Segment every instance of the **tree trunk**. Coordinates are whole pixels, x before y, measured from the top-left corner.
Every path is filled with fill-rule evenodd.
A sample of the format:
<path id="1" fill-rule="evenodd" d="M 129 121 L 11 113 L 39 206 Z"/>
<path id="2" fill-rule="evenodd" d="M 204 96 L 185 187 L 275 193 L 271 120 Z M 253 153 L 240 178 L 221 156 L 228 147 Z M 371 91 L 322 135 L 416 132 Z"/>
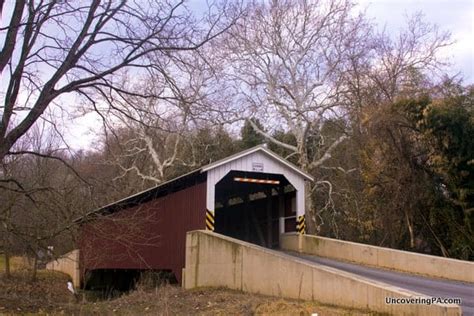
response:
<path id="1" fill-rule="evenodd" d="M 312 191 L 311 183 L 306 181 L 305 186 L 305 205 L 306 209 L 304 210 L 306 215 L 305 216 L 306 229 L 308 234 L 316 235 L 317 233 L 317 227 L 316 212 L 312 199 L 312 194 L 311 189 Z"/>
<path id="2" fill-rule="evenodd" d="M 8 249 L 5 249 L 5 254 L 4 252 L 5 260 L 5 277 L 8 278 L 11 276 L 10 263 L 10 255 Z"/>
<path id="3" fill-rule="evenodd" d="M 305 205 L 298 207 L 304 207 L 303 212 L 305 215 L 306 233 L 316 235 L 317 231 L 317 227 L 316 212 L 312 199 L 312 186 L 309 181 L 305 181 Z M 310 165 L 306 150 L 305 141 L 304 139 L 300 139 L 298 148 L 299 158 L 299 165 L 302 171 L 309 173 L 309 165 Z"/>
<path id="4" fill-rule="evenodd" d="M 407 211 L 405 211 L 405 213 L 406 221 L 409 233 L 410 239 L 410 248 L 413 249 L 415 248 L 415 242 L 414 231 L 412 222 L 411 222 Z"/>
<path id="5" fill-rule="evenodd" d="M 32 274 L 31 281 L 34 282 L 36 281 L 37 277 L 37 269 L 38 261 L 38 257 L 35 252 L 34 259 L 32 269 Z"/>

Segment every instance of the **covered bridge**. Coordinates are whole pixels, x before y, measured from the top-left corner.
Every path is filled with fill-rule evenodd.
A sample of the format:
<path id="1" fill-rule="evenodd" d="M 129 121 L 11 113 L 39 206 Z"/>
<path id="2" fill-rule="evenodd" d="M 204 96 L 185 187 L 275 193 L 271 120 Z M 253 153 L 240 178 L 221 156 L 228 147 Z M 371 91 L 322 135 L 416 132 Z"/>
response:
<path id="1" fill-rule="evenodd" d="M 122 279 L 119 275 L 133 276 L 143 270 L 165 270 L 171 272 L 179 283 L 185 262 L 185 244 L 186 232 L 199 229 L 207 229 L 229 236 L 271 248 L 279 247 L 279 235 L 285 232 L 298 231 L 304 234 L 305 194 L 305 181 L 313 181 L 312 177 L 263 146 L 257 146 L 200 168 L 184 175 L 91 212 L 82 223 L 79 240 L 81 277 L 86 286 L 92 278 L 99 279 L 103 282 Z"/>

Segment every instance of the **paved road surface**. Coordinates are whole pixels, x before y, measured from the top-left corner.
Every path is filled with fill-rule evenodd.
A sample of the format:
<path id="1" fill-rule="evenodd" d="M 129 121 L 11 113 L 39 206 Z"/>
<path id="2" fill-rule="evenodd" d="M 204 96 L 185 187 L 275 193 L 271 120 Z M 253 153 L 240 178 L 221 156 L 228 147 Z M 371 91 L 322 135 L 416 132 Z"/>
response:
<path id="1" fill-rule="evenodd" d="M 288 252 L 288 254 L 319 264 L 335 268 L 356 274 L 368 278 L 410 290 L 433 297 L 456 298 L 461 298 L 462 302 L 461 306 L 463 311 L 463 315 L 474 315 L 474 285 L 467 283 L 435 279 L 380 269 L 372 268 L 334 260 L 307 255 Z"/>

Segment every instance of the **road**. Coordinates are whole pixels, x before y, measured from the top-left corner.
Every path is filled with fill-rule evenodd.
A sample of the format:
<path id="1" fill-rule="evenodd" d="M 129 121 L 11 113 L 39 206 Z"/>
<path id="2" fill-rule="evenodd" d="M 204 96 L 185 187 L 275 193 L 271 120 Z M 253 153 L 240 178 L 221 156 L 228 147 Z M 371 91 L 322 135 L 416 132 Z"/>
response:
<path id="1" fill-rule="evenodd" d="M 414 275 L 369 267 L 314 256 L 288 252 L 285 253 L 318 264 L 331 267 L 381 282 L 414 291 L 432 297 L 455 298 L 461 298 L 462 301 L 461 306 L 463 311 L 463 315 L 474 315 L 474 284 L 452 281 L 431 278 Z"/>

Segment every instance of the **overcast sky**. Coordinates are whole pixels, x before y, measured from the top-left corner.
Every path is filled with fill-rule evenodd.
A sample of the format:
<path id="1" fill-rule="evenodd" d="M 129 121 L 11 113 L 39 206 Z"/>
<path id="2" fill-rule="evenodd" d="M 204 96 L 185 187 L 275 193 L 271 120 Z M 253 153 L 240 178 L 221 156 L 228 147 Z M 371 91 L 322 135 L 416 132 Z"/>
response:
<path id="1" fill-rule="evenodd" d="M 358 0 L 360 6 L 367 9 L 367 13 L 369 17 L 374 19 L 379 26 L 383 27 L 392 32 L 397 32 L 399 28 L 403 27 L 405 21 L 405 17 L 421 11 L 425 17 L 425 21 L 438 25 L 441 30 L 451 32 L 452 38 L 455 42 L 452 46 L 444 51 L 445 55 L 450 58 L 452 65 L 450 70 L 450 74 L 462 73 L 466 84 L 474 84 L 474 66 L 473 62 L 474 52 L 474 0 Z"/>
<path id="2" fill-rule="evenodd" d="M 451 76 L 460 72 L 464 79 L 464 84 L 474 84 L 474 15 L 474 0 L 352 0 L 358 5 L 360 9 L 365 9 L 368 16 L 381 28 L 385 27 L 388 31 L 396 33 L 401 28 L 405 25 L 406 17 L 419 12 L 423 13 L 426 22 L 437 25 L 441 31 L 449 31 L 455 43 L 444 52 L 445 56 L 449 58 L 452 64 L 450 71 Z M 189 8 L 199 11 L 204 9 L 205 0 L 188 0 Z"/>
<path id="3" fill-rule="evenodd" d="M 368 16 L 381 27 L 385 27 L 390 32 L 396 33 L 404 24 L 407 16 L 421 11 L 425 16 L 425 21 L 436 24 L 444 31 L 450 31 L 455 44 L 444 51 L 444 55 L 449 58 L 452 64 L 449 74 L 453 75 L 459 73 L 463 76 L 465 84 L 474 84 L 474 66 L 473 62 L 474 52 L 474 0 L 353 0 L 359 4 L 359 8 L 365 9 Z M 66 139 L 74 149 L 85 149 L 90 148 L 98 123 L 97 117 L 93 114 L 76 119 L 68 125 L 73 127 L 69 129 Z M 189 7 L 198 11 L 203 9 L 204 0 L 188 0 Z"/>
<path id="4" fill-rule="evenodd" d="M 474 84 L 474 67 L 473 63 L 474 51 L 473 39 L 474 37 L 474 0 L 359 0 L 358 3 L 361 9 L 366 8 L 368 16 L 373 19 L 381 27 L 385 27 L 390 32 L 396 33 L 404 24 L 407 16 L 421 11 L 425 16 L 427 22 L 437 24 L 441 30 L 450 31 L 455 44 L 443 53 L 450 58 L 452 65 L 450 70 L 450 74 L 461 73 L 464 78 L 464 84 Z M 72 148 L 85 148 L 89 147 L 94 135 L 90 130 L 92 126 L 96 126 L 96 121 L 91 113 L 91 115 L 76 120 L 74 131 L 71 131 L 72 137 L 68 137 L 71 141 Z M 195 8 L 199 11 L 202 7 L 204 0 L 189 0 L 189 8 Z"/>

